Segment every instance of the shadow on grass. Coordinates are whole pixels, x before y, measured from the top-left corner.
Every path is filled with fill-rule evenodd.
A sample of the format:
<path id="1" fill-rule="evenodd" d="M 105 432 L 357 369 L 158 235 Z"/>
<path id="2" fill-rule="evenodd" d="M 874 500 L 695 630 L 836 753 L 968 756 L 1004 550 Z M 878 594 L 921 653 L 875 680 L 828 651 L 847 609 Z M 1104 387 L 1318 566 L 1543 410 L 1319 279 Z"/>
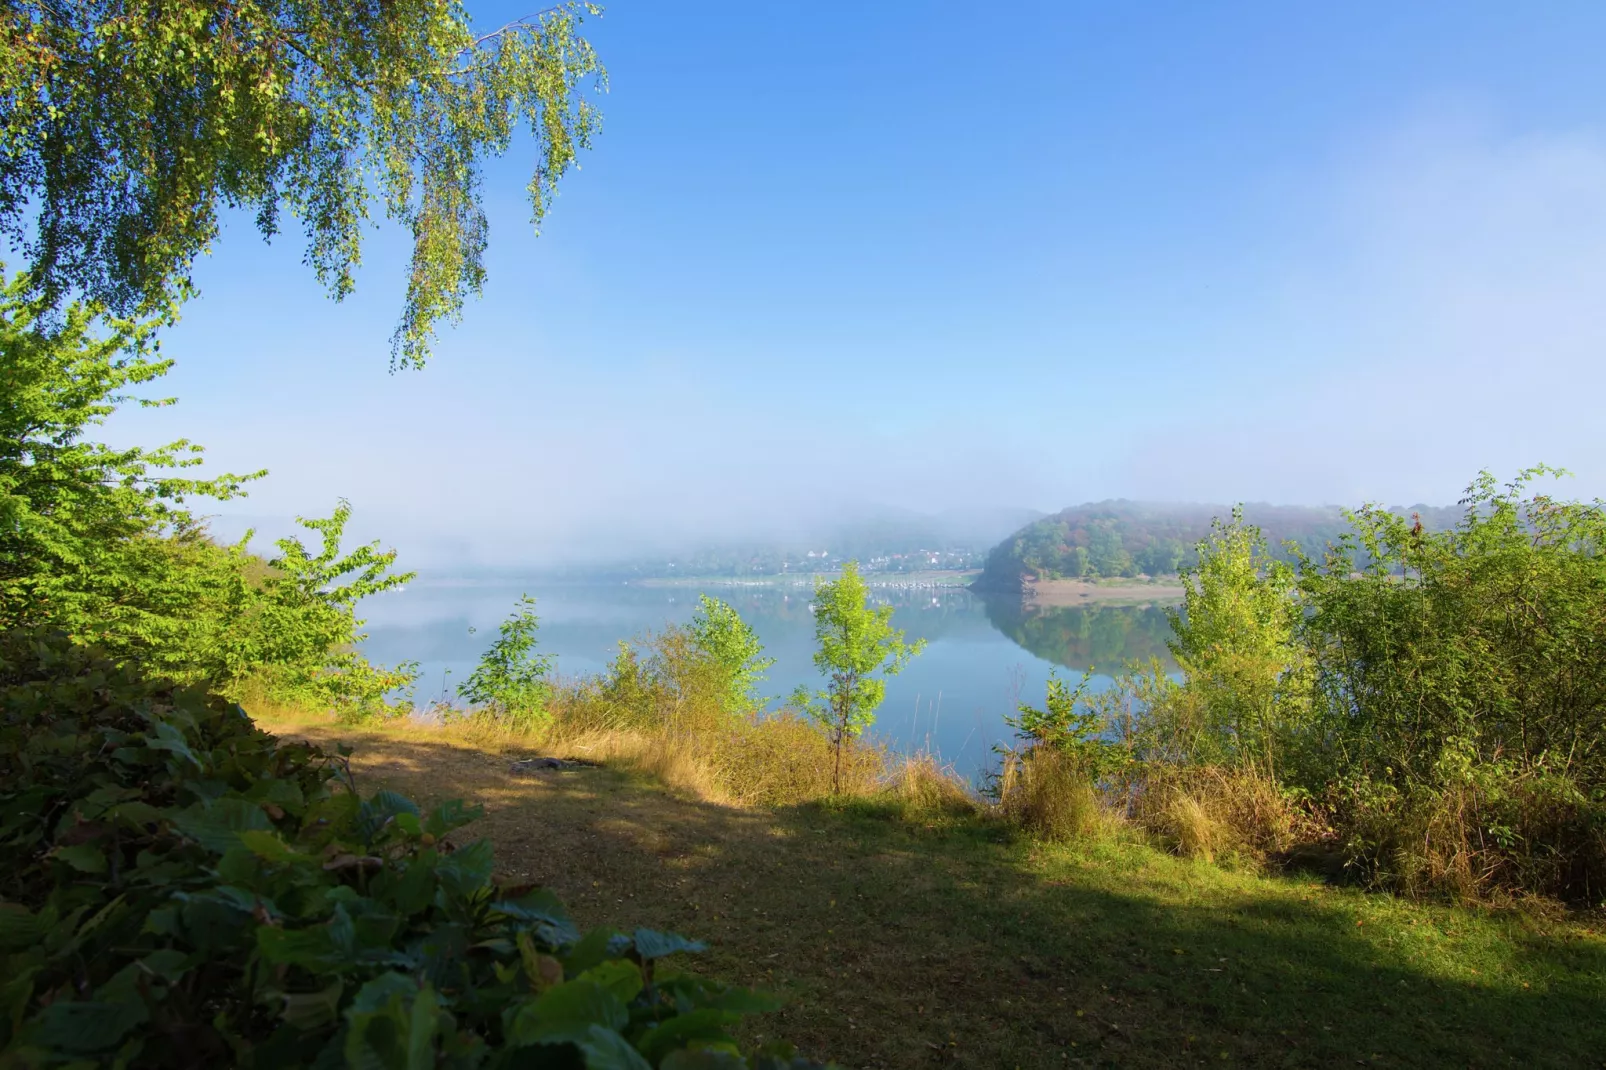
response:
<path id="1" fill-rule="evenodd" d="M 981 820 L 922 823 L 870 806 L 805 806 L 770 812 L 740 811 L 678 797 L 614 769 L 514 777 L 505 758 L 438 743 L 373 737 L 353 739 L 358 783 L 365 792 L 387 785 L 426 801 L 458 796 L 487 806 L 487 817 L 467 832 L 491 837 L 506 876 L 551 885 L 585 924 L 664 927 L 708 939 L 714 948 L 698 969 L 790 995 L 789 1008 L 754 1027 L 851 1066 L 925 1067 L 1261 1065 L 1503 1066 L 1598 1067 L 1606 1064 L 1606 942 L 1580 926 L 1417 906 L 1297 879 L 1260 879 L 1175 860 L 1134 845 L 1064 850 L 1020 843 Z"/>

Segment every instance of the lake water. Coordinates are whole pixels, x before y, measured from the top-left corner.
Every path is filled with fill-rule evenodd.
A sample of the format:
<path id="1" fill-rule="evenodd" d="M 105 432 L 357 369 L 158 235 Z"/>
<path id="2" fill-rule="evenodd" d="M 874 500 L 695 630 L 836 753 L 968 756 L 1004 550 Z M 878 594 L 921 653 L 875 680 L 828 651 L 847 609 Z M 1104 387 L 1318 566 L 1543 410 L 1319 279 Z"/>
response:
<path id="1" fill-rule="evenodd" d="M 894 624 L 928 643 L 924 652 L 888 683 L 886 700 L 870 733 L 902 752 L 928 748 L 969 777 L 981 775 L 992 760 L 992 747 L 1011 735 L 1003 719 L 1023 699 L 1040 705 L 1051 670 L 1073 680 L 1088 668 L 1117 670 L 1125 660 L 1159 657 L 1170 666 L 1165 641 L 1171 633 L 1162 607 L 1102 605 L 1023 609 L 1016 599 L 984 598 L 961 587 L 873 587 L 872 599 L 895 607 Z M 758 633 L 775 663 L 762 690 L 773 697 L 789 694 L 799 683 L 818 688 L 823 681 L 813 665 L 812 588 L 801 580 L 797 586 L 646 586 L 618 583 L 559 583 L 514 577 L 458 579 L 422 577 L 402 591 L 381 595 L 363 604 L 369 636 L 363 651 L 376 662 L 419 661 L 420 673 L 415 694 L 420 705 L 450 692 L 469 675 L 483 649 L 522 592 L 538 598 L 539 650 L 556 656 L 556 671 L 567 677 L 601 672 L 615 654 L 619 641 L 691 619 L 702 590 L 733 604 Z M 1108 686 L 1109 677 L 1100 675 L 1093 686 Z"/>

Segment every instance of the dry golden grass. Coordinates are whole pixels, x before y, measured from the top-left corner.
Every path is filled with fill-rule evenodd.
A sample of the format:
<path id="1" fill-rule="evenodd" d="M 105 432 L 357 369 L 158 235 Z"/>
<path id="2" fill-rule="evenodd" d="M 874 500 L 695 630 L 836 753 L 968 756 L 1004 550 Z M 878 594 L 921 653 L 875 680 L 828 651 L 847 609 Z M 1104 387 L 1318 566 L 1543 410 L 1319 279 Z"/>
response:
<path id="1" fill-rule="evenodd" d="M 1049 747 L 1037 747 L 1026 751 L 1007 754 L 1001 771 L 998 794 L 998 810 L 1003 819 L 1048 842 L 1066 842 L 1074 839 L 1105 836 L 1115 831 L 1121 822 L 1101 797 L 1087 772 L 1072 759 Z"/>
<path id="2" fill-rule="evenodd" d="M 1230 855 L 1257 866 L 1289 850 L 1295 843 L 1296 812 L 1271 779 L 1253 770 L 1231 770 L 1205 767 L 1149 771 L 1139 790 L 1134 792 L 1133 816 L 1137 823 L 1158 838 L 1162 844 L 1185 856 L 1214 861 Z"/>
<path id="3" fill-rule="evenodd" d="M 894 794 L 779 808 L 714 804 L 640 774 L 623 736 L 570 740 L 570 756 L 596 758 L 609 745 L 621 749 L 601 767 L 513 775 L 511 757 L 540 749 L 528 743 L 483 750 L 457 728 L 386 724 L 358 730 L 298 715 L 268 722 L 271 731 L 355 747 L 351 762 L 361 792 L 392 788 L 427 804 L 457 797 L 486 807 L 486 815 L 457 836 L 492 840 L 501 879 L 548 886 L 568 904 L 581 926 L 653 927 L 707 939 L 712 951 L 689 964 L 716 977 L 778 992 L 788 1004 L 750 1025 L 747 1039 L 779 1037 L 849 1067 L 919 1070 L 1015 1067 L 1338 1066 L 1581 1066 L 1599 1063 L 1599 1008 L 1606 999 L 1606 944 L 1595 925 L 1416 905 L 1304 878 L 1268 878 L 1162 854 L 1127 837 L 1048 845 L 1008 834 L 984 816 L 910 822 Z M 942 800 L 947 789 L 926 779 L 934 766 L 901 770 L 904 798 Z"/>

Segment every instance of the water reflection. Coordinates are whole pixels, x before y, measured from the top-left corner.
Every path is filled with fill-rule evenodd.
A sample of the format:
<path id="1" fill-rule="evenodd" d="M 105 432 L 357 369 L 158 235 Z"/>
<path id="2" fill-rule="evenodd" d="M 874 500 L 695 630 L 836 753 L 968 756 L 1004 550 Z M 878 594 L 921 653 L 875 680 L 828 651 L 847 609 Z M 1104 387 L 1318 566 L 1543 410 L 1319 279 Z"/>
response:
<path id="1" fill-rule="evenodd" d="M 896 750 L 933 749 L 968 775 L 978 774 L 991 759 L 992 746 L 1010 736 L 1003 719 L 1022 701 L 1040 701 L 1051 670 L 1116 672 L 1125 661 L 1159 657 L 1170 668 L 1165 642 L 1170 630 L 1162 607 L 1094 605 L 1037 609 L 1012 600 L 984 599 L 964 589 L 873 585 L 872 597 L 895 608 L 894 623 L 928 648 L 890 683 L 873 733 Z M 364 651 L 378 662 L 420 661 L 417 697 L 421 702 L 449 695 L 468 675 L 490 635 L 522 592 L 538 597 L 540 651 L 556 656 L 556 671 L 569 678 L 603 671 L 623 640 L 689 620 L 703 590 L 734 605 L 755 628 L 775 663 L 763 691 L 782 697 L 799 685 L 818 687 L 823 682 L 813 663 L 812 588 L 806 580 L 793 584 L 654 587 L 619 584 L 559 584 L 515 575 L 473 579 L 433 577 L 363 604 L 369 622 Z M 1108 678 L 1095 678 L 1094 688 L 1109 684 Z"/>
<path id="2" fill-rule="evenodd" d="M 991 599 L 984 603 L 986 617 L 996 629 L 1038 657 L 1080 673 L 1092 667 L 1105 672 L 1118 671 L 1126 661 L 1158 659 L 1167 671 L 1176 668 L 1167 643 L 1173 632 L 1165 609 L 1155 605 L 1137 606 L 1098 604 L 1057 607 L 1024 606 L 1018 599 Z"/>

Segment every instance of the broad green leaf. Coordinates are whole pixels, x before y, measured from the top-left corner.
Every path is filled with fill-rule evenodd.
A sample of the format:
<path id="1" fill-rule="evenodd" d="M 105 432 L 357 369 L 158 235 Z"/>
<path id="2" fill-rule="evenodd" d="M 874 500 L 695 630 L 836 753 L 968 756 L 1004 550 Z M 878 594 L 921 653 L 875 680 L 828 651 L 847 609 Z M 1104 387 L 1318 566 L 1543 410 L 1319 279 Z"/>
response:
<path id="1" fill-rule="evenodd" d="M 314 859 L 288 847 L 276 831 L 260 830 L 246 830 L 236 834 L 240 843 L 253 854 L 263 860 L 280 864 L 309 863 Z"/>
<path id="2" fill-rule="evenodd" d="M 141 959 L 140 964 L 144 970 L 170 983 L 176 982 L 187 972 L 191 963 L 190 957 L 182 952 L 171 948 L 163 948 L 152 952 Z"/>
<path id="3" fill-rule="evenodd" d="M 434 1045 L 436 1033 L 439 1004 L 432 988 L 426 984 L 414 998 L 410 1014 L 406 1065 L 408 1070 L 431 1070 L 435 1065 Z"/>
<path id="4" fill-rule="evenodd" d="M 433 857 L 416 856 L 407 863 L 405 872 L 388 884 L 388 896 L 403 915 L 413 915 L 425 910 L 433 900 L 435 888 L 435 861 Z"/>
<path id="5" fill-rule="evenodd" d="M 577 979 L 591 981 L 611 992 L 623 1002 L 627 1004 L 639 994 L 645 985 L 641 967 L 626 958 L 604 962 L 582 973 Z"/>
<path id="6" fill-rule="evenodd" d="M 588 1029 L 582 1037 L 571 1042 L 582 1052 L 587 1070 L 651 1070 L 651 1064 L 615 1030 L 595 1025 Z"/>
<path id="7" fill-rule="evenodd" d="M 704 1008 L 693 1010 L 662 1022 L 646 1032 L 637 1042 L 637 1047 L 651 1062 L 656 1063 L 674 1049 L 685 1047 L 692 1042 L 728 1043 L 731 1039 L 727 1031 L 728 1026 L 738 1018 L 733 1013 Z"/>
<path id="8" fill-rule="evenodd" d="M 47 923 L 40 916 L 36 915 L 20 904 L 9 902 L 0 902 L 0 952 L 16 951 L 28 946 L 42 937 L 47 930 Z"/>
<path id="9" fill-rule="evenodd" d="M 291 814 L 298 814 L 305 808 L 305 801 L 299 785 L 294 780 L 275 779 L 260 779 L 244 793 L 245 797 L 256 803 L 277 805 Z"/>
<path id="10" fill-rule="evenodd" d="M 55 848 L 51 853 L 52 857 L 83 873 L 95 875 L 107 873 L 108 863 L 104 852 L 93 844 L 85 843 L 75 845 Z"/>
<path id="11" fill-rule="evenodd" d="M 609 955 L 610 946 L 617 935 L 613 930 L 605 928 L 597 928 L 588 932 L 583 938 L 573 945 L 563 960 L 566 971 L 572 975 L 580 974 L 605 960 Z"/>
<path id="12" fill-rule="evenodd" d="M 358 817 L 358 833 L 364 842 L 371 842 L 399 815 L 406 814 L 417 818 L 420 810 L 412 801 L 394 791 L 382 790 L 361 804 Z"/>
<path id="13" fill-rule="evenodd" d="M 328 969 L 352 963 L 355 959 L 355 927 L 342 907 L 338 907 L 328 923 L 303 929 L 291 929 L 268 926 L 259 927 L 256 932 L 257 945 L 265 960 L 273 964 L 301 966 L 313 970 Z"/>
<path id="14" fill-rule="evenodd" d="M 138 1000 L 129 999 L 112 1002 L 57 1000 L 39 1014 L 37 1027 L 30 1039 L 41 1047 L 58 1049 L 64 1052 L 86 1054 L 104 1051 L 113 1047 L 136 1026 L 148 1020 L 148 1013 L 144 1004 Z"/>
<path id="15" fill-rule="evenodd" d="M 477 805 L 468 807 L 460 800 L 449 800 L 436 807 L 429 815 L 424 826 L 424 831 L 438 838 L 483 816 L 483 808 Z"/>
<path id="16" fill-rule="evenodd" d="M 178 830 L 218 855 L 240 844 L 238 832 L 254 830 L 269 831 L 272 827 L 271 821 L 258 805 L 243 799 L 225 797 L 205 803 L 198 803 L 174 816 L 173 823 Z"/>
<path id="17" fill-rule="evenodd" d="M 707 945 L 700 941 L 691 940 L 672 933 L 662 933 L 647 929 L 638 929 L 631 935 L 637 953 L 642 959 L 647 960 L 662 958 L 675 953 L 699 953 L 707 950 Z"/>
<path id="18" fill-rule="evenodd" d="M 308 993 L 288 993 L 284 995 L 284 1006 L 280 1016 L 287 1022 L 304 1031 L 319 1029 L 335 1021 L 339 1012 L 339 1002 L 344 989 L 342 981 L 337 977 L 332 983 L 317 991 Z"/>
<path id="19" fill-rule="evenodd" d="M 595 1024 L 615 1031 L 624 1028 L 630 1018 L 624 1003 L 610 991 L 592 981 L 571 980 L 558 985 L 519 1007 L 508 1024 L 509 1041 L 518 1046 L 571 1039 Z"/>
<path id="20" fill-rule="evenodd" d="M 691 1050 L 681 1049 L 669 1053 L 659 1064 L 660 1070 L 749 1070 L 749 1064 L 742 1056 L 719 1050 Z"/>
<path id="21" fill-rule="evenodd" d="M 200 768 L 203 764 L 190 748 L 181 731 L 172 724 L 162 721 L 156 721 L 154 725 L 153 736 L 147 738 L 147 746 L 152 749 L 171 752 L 194 767 Z"/>
<path id="22" fill-rule="evenodd" d="M 436 868 L 437 877 L 442 887 L 454 898 L 461 898 L 485 888 L 490 883 L 494 869 L 494 858 L 491 844 L 486 840 L 477 840 L 442 858 Z"/>
<path id="23" fill-rule="evenodd" d="M 354 997 L 351 1008 L 351 1013 L 370 1013 L 382 1010 L 395 998 L 407 1000 L 421 991 L 418 982 L 405 974 L 394 972 L 384 972 L 367 981 L 358 991 Z"/>

